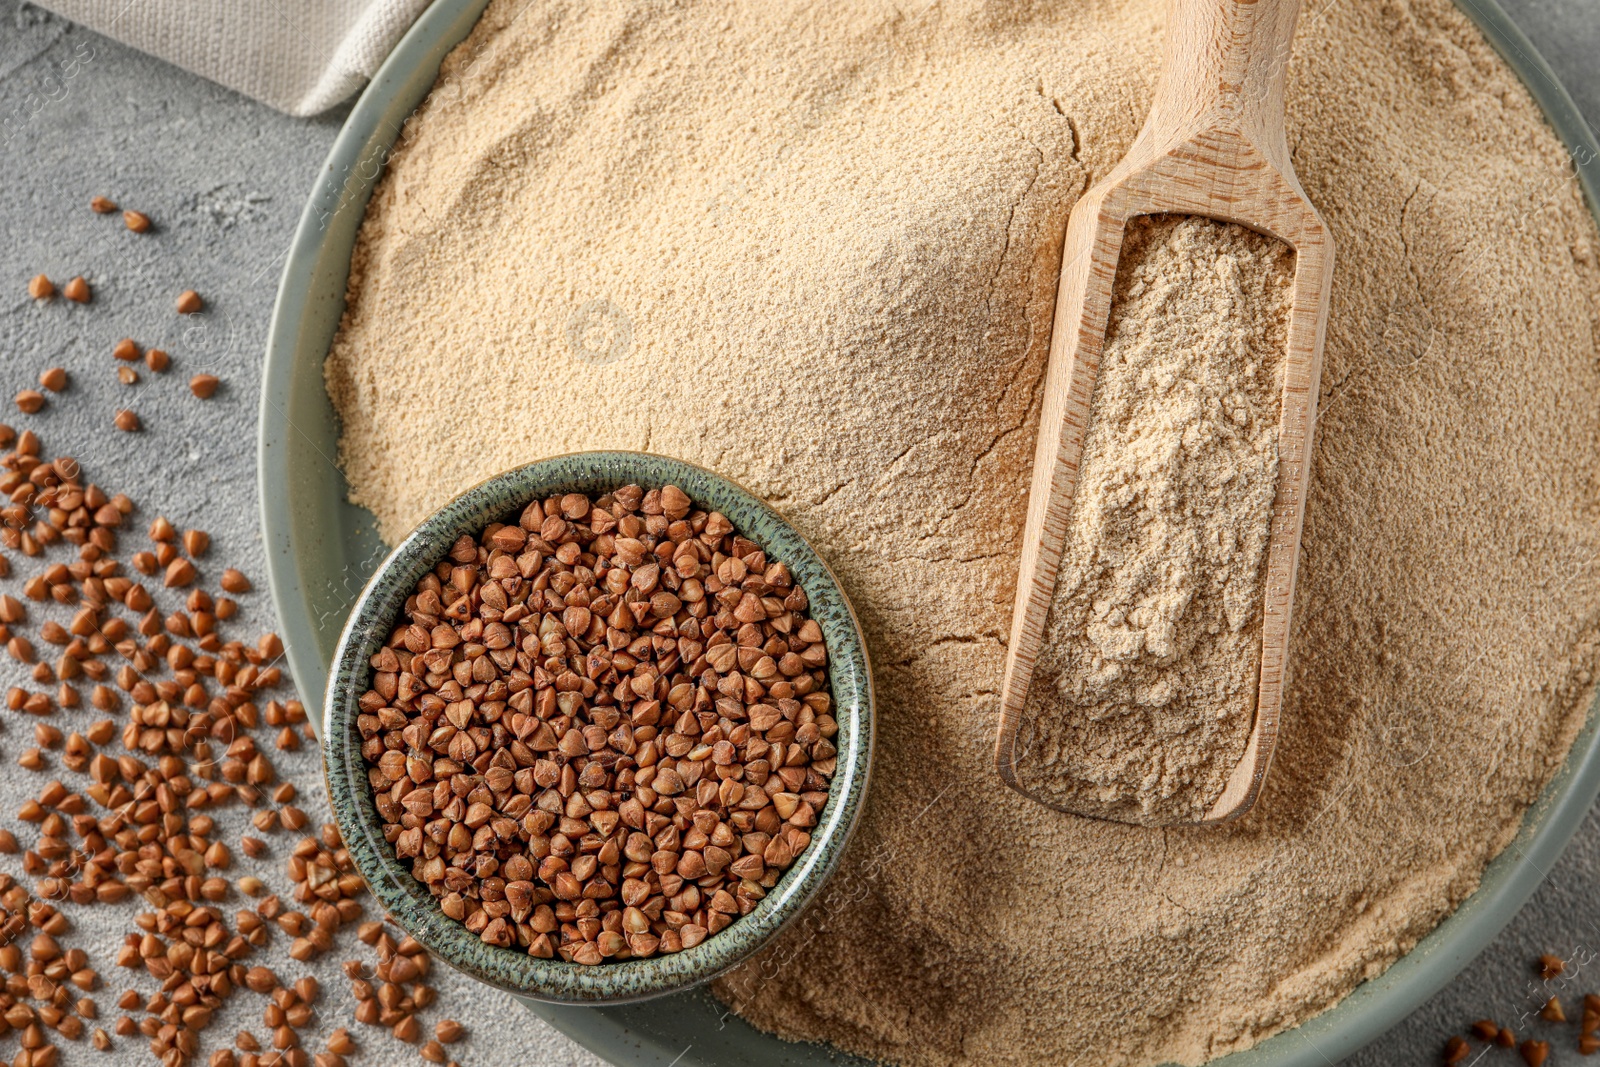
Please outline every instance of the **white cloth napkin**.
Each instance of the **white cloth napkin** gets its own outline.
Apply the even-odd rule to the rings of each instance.
[[[77,23],[289,113],[302,116],[317,114],[352,95],[370,78],[399,38],[426,6],[429,0],[35,0],[39,5]]]

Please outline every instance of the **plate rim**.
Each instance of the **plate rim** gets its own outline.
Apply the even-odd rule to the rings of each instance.
[[[382,167],[364,177],[361,164],[386,157],[405,121],[431,89],[441,60],[468,35],[489,0],[434,0],[384,61],[333,143],[289,246],[269,326],[258,427],[258,485],[268,584],[283,630],[290,671],[316,725],[328,671],[317,650],[317,623],[301,585],[292,510],[283,506],[294,483],[287,462],[287,446],[296,429],[285,414],[300,364],[300,334],[313,297],[309,283],[331,254],[322,234],[328,220],[347,210],[364,210]],[[1367,1046],[1426,1002],[1482,952],[1542,883],[1600,793],[1600,707],[1597,698],[1560,769],[1525,813],[1515,838],[1485,867],[1477,888],[1408,952],[1331,1007],[1251,1048],[1213,1059],[1207,1067],[1322,1067]],[[1600,227],[1600,189],[1594,167],[1600,144],[1550,65],[1494,0],[1453,0],[1518,76],[1568,150],[1595,222]],[[632,1008],[574,1008],[528,1003],[532,1009],[586,1047],[620,1064],[693,1066],[706,1061],[640,1028]],[[764,1037],[775,1055],[804,1057],[807,1062],[867,1062],[828,1046],[786,1043],[724,1013],[723,1027]],[[319,385],[326,349],[307,356]],[[348,274],[349,246],[331,267],[341,279]],[[359,179],[354,188],[331,180],[354,169]],[[343,284],[335,300],[343,308]]]

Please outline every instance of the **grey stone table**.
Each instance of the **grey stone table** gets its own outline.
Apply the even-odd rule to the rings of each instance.
[[[130,494],[139,503],[138,526],[158,514],[213,534],[212,559],[262,576],[255,481],[254,426],[266,327],[283,254],[316,170],[344,115],[296,121],[13,0],[0,0],[0,368],[0,397],[31,385],[45,367],[64,366],[73,380],[39,415],[9,420],[38,429],[49,453],[75,455],[93,480]],[[1600,949],[1600,816],[1593,815],[1520,917],[1453,984],[1352,1062],[1363,1066],[1436,1062],[1444,1037],[1483,1015],[1514,1019],[1542,998],[1530,981],[1529,960],[1546,950],[1585,960]],[[451,1016],[466,1024],[469,1037],[451,1052],[468,1065],[553,1067],[601,1063],[509,1000],[455,975],[439,973],[441,1004],[426,1013],[427,1024]],[[1587,5],[1549,0],[1504,0],[1571,88],[1584,113],[1600,118],[1600,77],[1592,68],[1600,27]],[[314,972],[325,981],[317,1031],[348,1025],[364,1039],[362,1063],[423,1062],[386,1035],[352,1022],[353,1002],[335,968],[355,951],[336,951],[310,967],[289,961],[280,937],[265,957],[283,976]],[[103,1017],[115,1018],[114,998],[131,982],[110,963],[138,908],[131,905],[85,909],[73,937],[102,965],[107,985],[95,994]],[[129,386],[117,382],[108,352],[125,335],[173,352],[173,370]],[[40,271],[60,280],[83,273],[95,288],[93,304],[38,307],[23,293],[27,278]],[[206,1035],[217,1048],[240,1027],[262,1034],[260,997],[234,996]],[[318,759],[307,749],[273,756],[286,777],[301,784],[314,819],[322,805]],[[99,193],[152,215],[157,229],[141,238],[86,206]],[[112,1056],[97,1055],[85,1043],[67,1048],[65,1063],[149,1062],[143,1039],[119,1039]],[[0,824],[45,779],[0,770]],[[234,631],[248,637],[273,626],[270,602],[263,591],[249,595]],[[8,767],[32,741],[26,724],[9,715],[0,721],[0,766]],[[225,382],[215,399],[201,403],[185,387],[198,370],[210,370]],[[176,315],[172,301],[186,287],[203,292],[209,308],[193,320]],[[124,435],[111,428],[112,413],[123,406],[138,412],[146,431]],[[243,812],[219,815],[223,839],[233,842],[247,830]],[[271,868],[281,892],[287,837],[276,836]],[[8,660],[0,665],[0,687],[26,683],[26,672]],[[1560,1037],[1554,1063],[1572,1059],[1570,1026]]]

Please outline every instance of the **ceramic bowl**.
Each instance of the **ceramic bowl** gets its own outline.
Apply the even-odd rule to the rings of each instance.
[[[438,958],[479,979],[521,996],[557,1003],[616,1004],[667,994],[703,983],[751,955],[795,917],[835,870],[865,801],[874,735],[872,689],[865,643],[854,614],[834,575],[811,547],[767,505],[729,481],[684,462],[642,453],[588,452],[544,460],[500,474],[468,490],[422,522],[380,565],[357,601],[336,648],[327,694],[323,750],[331,806],[354,862],[390,915]],[[811,844],[753,911],[695,947],[670,955],[589,966],[532,957],[520,950],[491,946],[445,915],[385,840],[361,752],[356,721],[359,697],[370,688],[369,658],[385,642],[418,580],[440,561],[460,534],[476,534],[491,522],[513,521],[529,501],[567,492],[601,494],[632,482],[650,488],[674,483],[699,506],[719,511],[772,558],[786,563],[809,598],[811,615],[823,629],[838,727],[837,770]]]
[[[442,60],[470,34],[488,0],[433,0],[373,77],[315,176],[284,266],[267,344],[259,418],[259,483],[268,578],[294,678],[301,688],[313,725],[327,734],[317,702],[332,666],[341,627],[375,567],[387,554],[370,513],[347,503],[348,487],[336,463],[339,427],[325,388],[323,365],[344,310],[350,259],[366,206],[408,119],[433,87]],[[1600,794],[1600,712],[1592,712],[1560,769],[1525,817],[1514,841],[1487,867],[1475,892],[1411,951],[1335,1006],[1250,1049],[1221,1057],[1209,1067],[1328,1067],[1371,1042],[1423,1004],[1484,950],[1540,884]],[[530,1009],[599,1056],[625,1067],[873,1067],[827,1045],[790,1043],[756,1029],[699,988],[671,998],[607,1006],[528,1000]],[[1567,146],[1591,207],[1600,209],[1600,142],[1549,66],[1495,0],[1454,0],[1522,80]],[[863,705],[863,747],[872,722]]]

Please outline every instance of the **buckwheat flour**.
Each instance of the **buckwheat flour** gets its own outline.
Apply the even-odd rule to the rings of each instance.
[[[1221,794],[1252,732],[1260,661],[1263,569],[1277,479],[1277,435],[1294,257],[1287,245],[1241,227],[1183,215],[1135,218],[1127,226],[1057,582],[1020,730],[1018,779],[1028,792],[1068,811],[1113,815],[1132,822],[1198,821]]]
[[[1002,786],[992,766],[997,703],[1062,237],[1073,198],[1124,154],[1149,103],[1163,20],[1160,0],[574,2],[499,0],[449,63],[372,202],[352,268],[349,314],[326,367],[352,490],[392,540],[462,487],[531,458],[584,448],[647,448],[717,469],[771,500],[836,568],[869,637],[879,699],[873,794],[845,865],[814,906],[766,955],[716,984],[717,994],[757,1025],[908,1065],[1197,1062],[1253,1043],[1326,1009],[1411,947],[1470,892],[1564,757],[1592,697],[1600,607],[1600,378],[1596,236],[1564,152],[1521,84],[1448,0],[1319,3],[1305,14],[1289,76],[1289,146],[1339,249],[1280,743],[1264,793],[1249,818],[1221,830],[1156,831],[1054,813]]]

